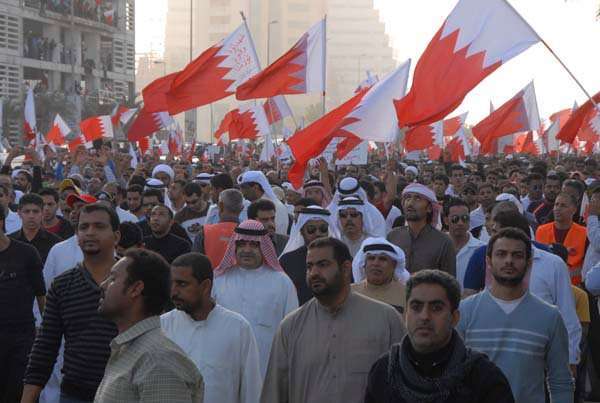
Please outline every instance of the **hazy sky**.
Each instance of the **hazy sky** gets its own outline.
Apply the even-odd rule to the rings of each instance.
[[[590,93],[600,92],[600,53],[597,46],[600,41],[600,21],[596,19],[596,12],[600,2],[593,0],[511,0],[511,4],[521,13],[538,33],[563,60]],[[535,83],[539,109],[543,119],[557,110],[572,106],[575,100],[581,104],[586,97],[543,45],[538,44],[518,56],[496,71],[467,96],[463,104],[452,116],[469,110],[467,122],[473,124],[488,114],[490,99],[496,107],[503,103],[524,87],[533,79]],[[398,58],[398,64],[411,57],[414,67],[418,58],[458,0],[373,0],[380,11]],[[144,52],[152,50],[162,52],[164,44],[164,20],[167,4],[167,0],[151,0],[153,7],[137,7],[136,26],[136,52]]]

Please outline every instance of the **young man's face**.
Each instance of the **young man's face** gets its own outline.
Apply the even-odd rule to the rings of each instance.
[[[407,328],[409,338],[414,349],[420,353],[429,353],[437,351],[447,344],[451,337],[453,328],[458,322],[460,317],[458,309],[453,311],[445,289],[441,286],[437,284],[428,284],[424,283],[413,288],[407,303],[405,317]]]
[[[486,262],[495,281],[500,284],[507,286],[517,286],[522,282],[531,263],[527,258],[526,246],[524,242],[520,240],[507,238],[499,238],[495,242],[490,256],[486,256]]]
[[[43,200],[44,204],[43,211],[43,220],[47,221],[51,221],[56,215],[57,210],[58,208],[58,204],[52,195],[45,195],[41,196]]]
[[[30,230],[37,230],[41,227],[42,221],[42,209],[38,205],[34,204],[26,204],[18,209],[18,214],[22,221],[23,228]]]

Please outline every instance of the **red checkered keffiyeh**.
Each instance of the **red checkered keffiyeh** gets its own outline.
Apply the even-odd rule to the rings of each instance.
[[[279,263],[273,243],[269,236],[267,231],[261,223],[255,220],[246,220],[238,225],[235,229],[233,234],[229,241],[225,254],[220,264],[214,271],[214,276],[217,277],[222,275],[230,268],[237,266],[236,255],[236,241],[241,240],[259,242],[263,258],[263,265],[267,266],[274,270],[284,272]]]

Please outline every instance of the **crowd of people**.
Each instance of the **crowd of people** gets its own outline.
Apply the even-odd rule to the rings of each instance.
[[[331,166],[321,157],[307,170],[302,188],[294,188],[287,180],[289,165],[280,161],[258,162],[258,155],[227,154],[212,161],[161,158],[155,150],[137,160],[115,143],[97,142],[92,150],[81,147],[72,153],[47,151],[43,161],[33,148],[12,148],[0,171],[0,353],[0,402],[134,402],[287,403],[514,402],[582,402],[600,397],[600,323],[597,297],[600,293],[600,168],[597,158],[568,155],[542,159],[526,156],[480,158],[460,165],[438,161],[406,161],[399,155],[370,154],[367,166]]]

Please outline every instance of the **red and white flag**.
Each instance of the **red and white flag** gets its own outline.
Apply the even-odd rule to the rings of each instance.
[[[119,124],[126,125],[131,119],[137,111],[137,108],[128,108],[121,105],[117,105],[111,114],[111,119],[114,127],[118,126]]]
[[[547,130],[545,130],[542,137],[545,143],[545,147],[548,152],[552,154],[558,152],[560,147],[560,141],[556,137],[557,135],[564,126],[570,117],[573,111],[578,108],[576,104],[572,107],[574,108],[569,108],[556,112],[550,116],[550,125]]]
[[[284,96],[279,95],[274,97],[266,99],[263,105],[268,122],[270,124],[283,120],[285,117],[292,116],[292,112]]]
[[[444,137],[453,137],[463,126],[467,116],[467,113],[464,114],[448,119],[423,126],[419,126],[411,129],[405,134],[405,148],[407,152],[422,150],[425,150],[431,147],[435,147],[444,148]]]
[[[248,102],[241,105],[237,108],[227,113],[220,124],[214,135],[218,144],[225,144],[231,141],[244,139],[255,140],[259,137],[263,137],[270,133],[268,121],[263,107],[252,102]]]
[[[146,111],[144,106],[128,130],[128,137],[129,141],[137,141],[144,137],[149,136],[162,129],[168,127],[173,120],[171,116],[166,112],[158,112],[154,113]]]
[[[536,133],[532,131],[528,131],[528,132],[515,135],[514,151],[517,153],[523,153],[537,156],[541,155],[545,153],[543,142],[541,137]]]
[[[275,149],[270,133],[268,133],[264,138],[264,142],[259,159],[261,161],[269,162],[276,154]]]
[[[532,130],[538,131],[540,128],[540,120],[539,115],[533,82],[532,82],[508,101],[485,118],[472,128],[473,135],[481,144],[481,154],[494,154],[502,150],[498,145],[498,139],[515,133]],[[508,142],[512,146],[513,142],[512,139]]]
[[[95,116],[81,121],[80,126],[81,131],[87,143],[88,142],[92,142],[95,140],[103,138],[114,138],[113,131],[112,121],[110,115],[102,115],[100,116]]]
[[[355,94],[361,91],[362,90],[370,88],[374,85],[379,81],[379,77],[376,75],[372,75],[370,71],[368,69],[366,72],[367,78],[361,82],[355,90],[354,92]]]
[[[574,143],[575,139],[583,128],[596,114],[596,108],[590,99],[580,107],[574,110],[567,121],[556,136],[557,139],[569,144]],[[600,104],[600,92],[599,92],[593,96],[593,99],[596,104]]]
[[[34,97],[33,91],[30,87],[27,92],[25,103],[24,114],[24,133],[25,139],[29,142],[34,139],[37,131],[36,116]]]
[[[168,109],[167,98],[167,93],[170,89],[174,79],[180,72],[176,72],[156,79],[146,86],[142,91],[144,103],[143,109],[147,112],[155,113],[165,111]]]
[[[176,127],[178,128],[171,129],[169,133],[168,144],[169,154],[175,156],[182,155],[183,151],[184,140],[183,137],[183,133],[180,127]]]
[[[108,10],[103,13],[105,20],[106,23],[110,25],[113,25],[114,20],[115,10],[113,7],[112,9]]]
[[[301,94],[325,91],[325,83],[325,19],[323,19],[312,26],[296,43],[290,50],[266,68],[248,80],[237,88],[236,95],[237,100],[243,100],[272,97],[276,95],[291,94]]]
[[[71,130],[66,123],[58,113],[54,119],[52,127],[46,135],[46,140],[48,143],[60,146],[65,144],[65,140]]]
[[[451,162],[459,163],[460,162],[465,161],[467,156],[472,155],[472,148],[465,134],[464,130],[459,130],[451,139],[446,145],[445,148],[446,153],[449,157]]]
[[[304,129],[295,133],[287,141],[295,160],[288,174],[289,181],[297,188],[301,187],[304,172],[309,161],[322,153],[334,137],[343,137],[347,138],[337,148],[337,158],[343,158],[343,152],[351,152],[350,144],[357,145],[366,140],[381,142],[390,142],[395,140],[399,130],[395,112],[392,101],[403,97],[406,91],[407,79],[411,61],[407,61],[371,88],[360,92]]]
[[[480,82],[503,64],[541,40],[523,18],[504,0],[460,0],[421,56],[414,72],[413,83],[409,93],[405,98],[395,102],[401,127],[410,127],[428,124],[442,119],[459,106],[467,94]]]
[[[260,71],[259,65],[250,34],[243,23],[242,25],[220,42],[205,51],[175,76],[167,94],[168,113],[172,115],[204,105],[211,103],[235,93],[238,86]]]
[[[137,141],[137,145],[139,149],[142,156],[146,154],[148,151],[150,147],[150,138],[149,136],[145,136],[140,138]]]

